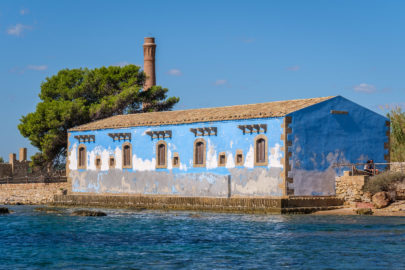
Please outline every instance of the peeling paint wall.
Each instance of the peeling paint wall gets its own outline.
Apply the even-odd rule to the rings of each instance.
[[[387,118],[356,104],[339,96],[332,99],[306,108],[291,114],[292,120],[291,127],[293,132],[288,135],[288,140],[292,141],[292,146],[288,148],[292,155],[290,159],[291,170],[288,176],[293,178],[293,182],[287,185],[294,190],[294,195],[335,195],[335,176],[342,175],[342,171],[332,167],[334,163],[364,163],[369,159],[373,159],[375,163],[386,162],[385,157],[389,150],[384,148],[384,143],[388,143],[388,137],[386,133],[390,128],[386,125]],[[330,110],[347,111],[347,114],[332,114]]]
[[[132,128],[74,132],[69,132],[69,169],[73,192],[144,194],[194,196],[203,196],[224,197],[228,196],[228,175],[231,175],[231,194],[243,196],[281,196],[283,192],[283,179],[279,176],[283,168],[281,160],[283,156],[282,149],[283,143],[280,138],[282,118],[255,119],[187,124],[181,125],[170,125],[155,127],[136,127]],[[254,166],[254,140],[258,133],[244,134],[237,126],[253,124],[267,124],[266,136],[268,141],[268,166]],[[163,130],[172,130],[172,138],[166,138],[168,167],[164,169],[156,169],[156,144],[160,139],[153,139],[145,133],[149,131],[160,131]],[[125,141],[114,141],[107,133],[131,133],[132,157],[132,169],[122,168],[122,146]],[[205,139],[206,145],[206,166],[202,168],[194,167],[193,162],[194,141],[199,138]],[[85,144],[87,152],[87,169],[78,169],[78,162],[77,158],[79,144]],[[189,128],[218,127],[217,135],[207,136],[195,136]],[[95,142],[80,143],[73,137],[77,135],[95,135]],[[243,166],[237,166],[235,158],[237,149],[243,151],[244,161]],[[225,152],[226,158],[226,164],[222,167],[218,167],[218,157],[220,152]],[[172,158],[174,153],[178,153],[180,163],[178,167],[172,167]],[[115,157],[115,168],[109,168],[109,157]],[[101,167],[97,169],[95,162],[97,156],[101,158]]]

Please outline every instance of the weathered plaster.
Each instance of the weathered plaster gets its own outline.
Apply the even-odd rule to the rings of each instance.
[[[335,177],[342,175],[342,170],[335,169],[333,165],[337,163],[352,163],[365,162],[369,159],[373,159],[375,163],[385,162],[384,157],[388,150],[383,147],[387,139],[386,133],[389,128],[385,123],[387,118],[356,104],[340,96],[289,114],[292,118],[291,128],[293,132],[287,136],[293,143],[289,148],[292,153],[290,160],[291,170],[289,176],[293,178],[293,182],[288,185],[294,189],[294,195],[335,195]],[[347,111],[349,114],[332,114],[331,110]]]
[[[103,130],[76,132],[71,132],[69,139],[71,143],[68,156],[70,161],[70,174],[73,192],[108,193],[151,194],[193,196],[228,196],[228,175],[231,175],[231,184],[232,194],[244,196],[282,196],[280,171],[283,169],[281,164],[282,152],[280,148],[283,143],[280,139],[282,118],[268,118],[266,119],[256,119],[214,122],[154,127],[138,127],[115,130]],[[265,135],[267,139],[269,165],[254,167],[254,139],[258,133],[244,134],[237,126],[243,124],[255,124],[257,123],[269,125]],[[146,135],[146,131],[154,131],[156,130],[172,130],[172,137],[164,139],[167,144],[167,156],[168,164],[167,168],[156,168],[156,144],[159,140]],[[113,141],[107,134],[114,132],[131,133],[132,157],[132,168],[122,170],[122,145],[124,141]],[[86,143],[87,157],[87,170],[77,170],[77,145],[73,135],[90,134],[95,135],[96,141],[92,143]],[[193,166],[193,151],[194,141],[199,138],[205,139],[206,145],[206,166],[201,168]],[[218,136],[196,136],[190,132],[190,128],[207,127],[214,126],[218,128]],[[237,149],[242,151],[244,158],[243,166],[235,166],[235,155]],[[218,166],[218,156],[219,152],[224,152],[227,158],[225,166]],[[179,167],[172,167],[172,156],[174,152],[178,153],[180,162]],[[102,170],[96,170],[95,159],[97,155],[101,156],[102,162]],[[115,159],[115,169],[109,169],[109,159],[113,155]]]

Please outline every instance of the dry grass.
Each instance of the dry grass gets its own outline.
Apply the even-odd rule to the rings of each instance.
[[[405,181],[405,175],[404,173],[396,172],[392,172],[388,171],[390,172],[385,172],[378,175],[372,177],[368,180],[363,189],[366,192],[370,192],[374,194],[378,192],[385,191],[387,192],[396,190],[395,189],[397,184]]]

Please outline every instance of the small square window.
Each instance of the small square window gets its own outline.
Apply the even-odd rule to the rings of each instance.
[[[243,166],[244,164],[244,159],[242,150],[238,150],[237,149],[235,159],[237,167],[238,166]]]
[[[99,169],[101,168],[101,158],[100,157],[96,157],[95,162],[96,168]]]
[[[110,169],[111,167],[112,169],[115,165],[115,161],[114,157],[110,157],[109,162]]]
[[[225,166],[226,164],[226,156],[225,152],[221,152],[220,154],[219,152],[218,162],[218,166],[221,167]]]
[[[174,152],[173,154],[172,161],[172,166],[176,168],[179,168],[180,166],[180,160],[178,152]]]

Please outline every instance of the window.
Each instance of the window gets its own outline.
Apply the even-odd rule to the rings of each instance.
[[[160,141],[157,143],[156,152],[156,168],[167,168],[167,147],[166,142],[162,141]]]
[[[173,153],[172,166],[174,167],[178,167],[176,168],[180,167],[180,163],[179,156],[177,152]]]
[[[226,156],[225,152],[221,152],[220,154],[219,152],[218,165],[218,166],[222,167],[226,165]]]
[[[79,147],[78,154],[78,168],[81,169],[86,169],[86,147],[84,145],[80,145]]]
[[[115,166],[115,158],[114,157],[110,157],[109,162],[109,166],[110,168],[114,168]]]
[[[237,166],[243,166],[244,164],[243,151],[241,150],[237,150],[236,153],[235,157],[236,165]]]
[[[265,166],[268,164],[268,160],[267,153],[268,153],[267,148],[267,139],[264,135],[260,135],[255,138],[255,165],[258,166]]]
[[[123,155],[122,163],[123,167],[124,168],[130,168],[132,167],[131,163],[132,157],[132,149],[131,144],[127,143],[126,142],[123,146],[123,151],[122,149]]]
[[[206,151],[206,147],[205,140],[200,138],[200,139],[195,140],[194,145],[194,167],[205,167]]]
[[[101,169],[101,159],[98,155],[95,160],[95,164],[97,169]]]

